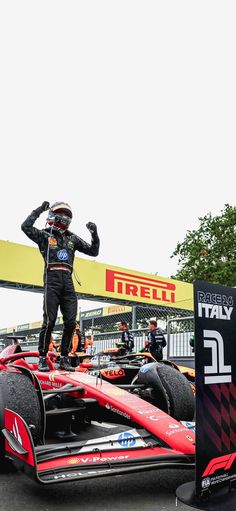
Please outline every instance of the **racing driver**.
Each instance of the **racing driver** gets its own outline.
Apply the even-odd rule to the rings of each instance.
[[[59,362],[59,369],[70,371],[74,370],[71,365],[68,355],[71,339],[76,325],[77,305],[77,297],[74,288],[72,278],[74,255],[76,250],[85,254],[92,256],[97,256],[99,252],[99,239],[96,225],[90,221],[86,225],[91,234],[91,245],[85,242],[79,237],[68,230],[72,217],[72,212],[71,208],[67,203],[61,202],[56,202],[49,208],[49,202],[45,201],[28,216],[21,226],[24,233],[32,240],[37,243],[44,260],[45,265],[44,272],[44,292],[43,315],[43,322],[41,331],[39,335],[39,342],[38,349],[40,354],[38,367],[40,371],[49,371],[46,359],[51,336],[56,321],[59,305],[63,316],[63,332],[61,344],[61,354]],[[41,214],[49,209],[47,220],[48,227],[41,230],[37,229],[34,225],[35,221]]]

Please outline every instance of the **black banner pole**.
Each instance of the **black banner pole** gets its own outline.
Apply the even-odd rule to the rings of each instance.
[[[178,499],[186,504],[199,509],[211,511],[223,511],[236,509],[236,369],[236,289],[197,280],[194,285],[195,342],[196,399],[196,462],[195,481],[181,486],[177,490],[176,494]]]

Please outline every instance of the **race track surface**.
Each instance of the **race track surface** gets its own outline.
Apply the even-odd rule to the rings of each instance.
[[[174,487],[194,478],[194,474],[169,471],[152,472],[110,477],[85,481],[47,486],[41,486],[26,477],[23,473],[11,471],[7,473],[0,473],[0,511],[80,511],[125,511],[186,511],[192,509],[179,502],[177,508]]]

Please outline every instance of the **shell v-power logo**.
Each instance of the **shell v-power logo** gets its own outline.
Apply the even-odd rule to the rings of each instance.
[[[160,301],[168,303],[175,303],[175,294],[176,288],[175,284],[158,279],[154,279],[110,269],[106,269],[106,291],[116,294],[156,301]]]

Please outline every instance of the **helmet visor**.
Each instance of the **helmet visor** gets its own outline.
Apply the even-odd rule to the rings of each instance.
[[[56,213],[52,211],[49,211],[47,222],[50,224],[59,224],[63,227],[67,227],[70,225],[71,219],[70,217],[64,214]]]

